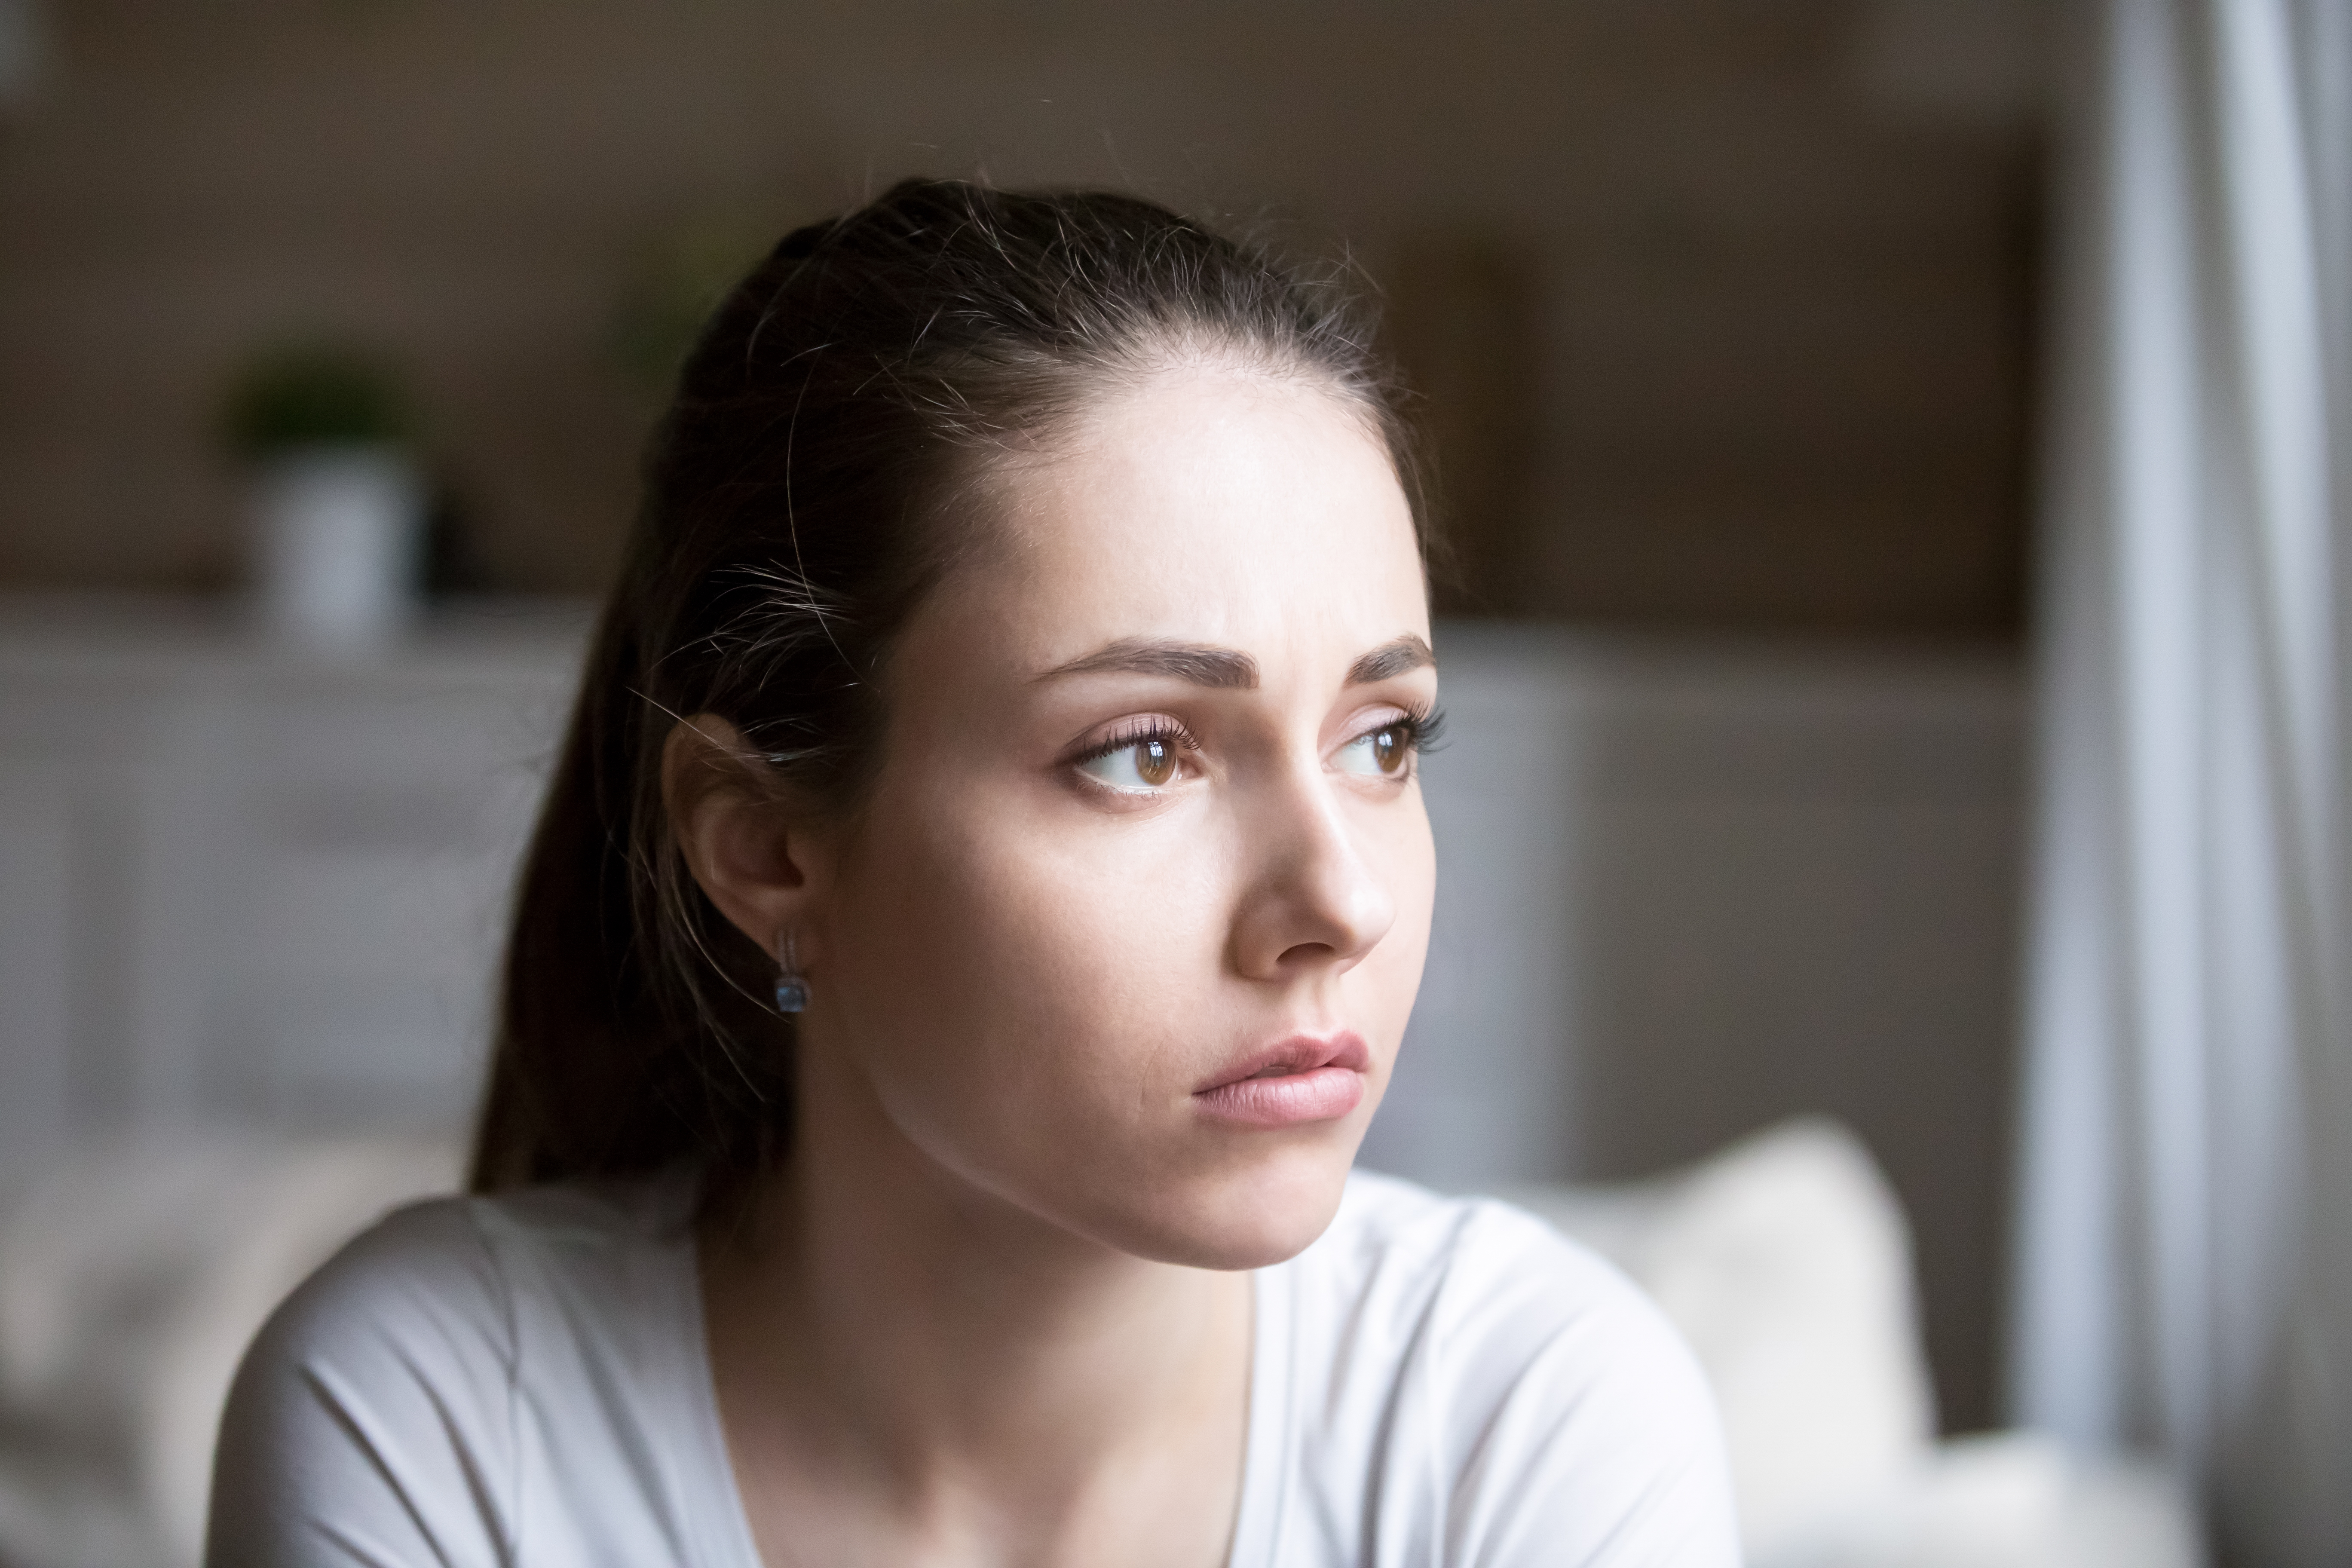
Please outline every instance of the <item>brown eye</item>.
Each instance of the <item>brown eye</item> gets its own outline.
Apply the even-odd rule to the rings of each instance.
[[[1139,742],[1133,749],[1136,773],[1144,783],[1154,787],[1164,785],[1175,775],[1178,761],[1175,746],[1165,737],[1151,737]]]
[[[1078,764],[1080,771],[1112,789],[1134,794],[1157,790],[1181,780],[1184,766],[1181,753],[1196,748],[1188,736],[1179,731],[1162,731],[1118,739],[1110,743],[1110,748]]]
[[[1339,771],[1365,777],[1400,778],[1407,775],[1414,746],[1414,731],[1411,725],[1397,722],[1361,733],[1339,751],[1335,761]]]

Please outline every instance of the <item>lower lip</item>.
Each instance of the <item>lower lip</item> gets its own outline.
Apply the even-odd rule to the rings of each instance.
[[[1328,1066],[1302,1072],[1238,1080],[1197,1092],[1192,1098],[1211,1118],[1235,1125],[1256,1128],[1276,1128],[1339,1119],[1359,1107],[1365,1093],[1365,1075],[1349,1068]]]

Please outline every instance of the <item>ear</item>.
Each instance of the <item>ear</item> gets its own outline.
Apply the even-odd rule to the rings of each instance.
[[[661,792],[671,831],[692,876],[715,908],[766,953],[776,953],[782,932],[792,930],[804,963],[811,945],[807,930],[827,864],[823,838],[810,819],[794,812],[733,723],[705,712],[676,724],[664,743]]]

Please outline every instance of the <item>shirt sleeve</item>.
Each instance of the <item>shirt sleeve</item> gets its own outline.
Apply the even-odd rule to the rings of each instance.
[[[227,1403],[216,1454],[205,1561],[214,1568],[491,1568],[514,1562],[516,1343],[509,1300],[493,1256],[460,1199],[401,1210],[353,1242],[287,1300],[248,1349]]]
[[[1460,1396],[1450,1447],[1455,1458],[1444,1560],[1462,1568],[1738,1568],[1741,1559],[1726,1450],[1713,1397],[1694,1355],[1658,1310],[1622,1276],[1516,1212],[1487,1205],[1478,1226],[1491,1234],[1462,1280],[1481,1304],[1461,1322],[1449,1379]]]

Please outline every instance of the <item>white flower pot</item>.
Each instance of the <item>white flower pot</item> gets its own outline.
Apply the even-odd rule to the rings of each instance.
[[[415,462],[397,447],[356,444],[298,448],[266,461],[257,477],[254,497],[258,589],[263,617],[273,633],[302,645],[332,649],[362,649],[389,641],[414,615],[418,605],[425,522],[425,487]]]

